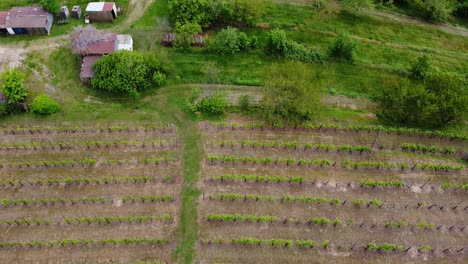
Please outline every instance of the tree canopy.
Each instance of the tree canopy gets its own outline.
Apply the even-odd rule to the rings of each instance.
[[[60,4],[59,0],[41,0],[40,3],[43,7],[46,10],[54,14],[59,12],[60,8]]]
[[[27,88],[24,82],[25,80],[25,76],[18,68],[8,69],[8,68],[1,74],[1,90],[7,98],[7,102],[10,104],[24,101],[24,100],[28,94]]]
[[[274,125],[295,124],[302,122],[306,120],[310,120],[317,111],[321,103],[319,89],[313,85],[314,81],[311,73],[303,63],[293,61],[280,64],[273,65],[264,78],[263,85],[263,90],[264,96],[262,100],[261,106],[263,114],[267,121]]]
[[[129,52],[131,51],[122,50],[105,56],[94,65],[95,76],[91,80],[91,84],[94,88],[114,92],[120,92],[127,93],[133,96],[137,96],[140,91],[146,90],[151,87],[159,87],[164,84],[165,76],[163,73],[162,66],[160,62],[153,53]]]
[[[403,125],[427,127],[440,127],[452,123],[460,123],[468,113],[468,87],[465,78],[459,74],[439,72],[431,73],[426,79],[419,81],[411,81],[407,79],[399,80],[394,80],[384,87],[381,94],[376,98],[379,104],[378,115],[384,122],[390,123],[396,125]]]

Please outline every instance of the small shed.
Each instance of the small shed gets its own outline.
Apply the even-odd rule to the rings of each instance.
[[[8,35],[7,34],[8,32],[6,28],[6,17],[8,13],[8,11],[5,11],[1,12],[0,10],[0,36]]]
[[[117,35],[116,42],[116,51],[119,50],[124,50],[133,51],[133,40],[131,36],[129,35]]]
[[[93,55],[91,56],[87,56],[83,57],[83,59],[81,67],[80,78],[82,82],[84,82],[88,83],[95,75],[93,67],[96,62],[103,57],[100,55]]]
[[[81,17],[81,12],[82,14],[81,7],[79,6],[73,6],[72,11],[72,17],[76,19],[80,19]]]
[[[53,19],[53,15],[45,10],[39,6],[29,6],[27,7],[13,7],[8,13],[6,17],[5,25],[7,30],[9,34],[14,35],[28,34],[32,35],[43,34],[49,34],[52,26]]]
[[[169,47],[173,46],[174,43],[176,39],[176,35],[173,33],[165,33],[164,36],[162,43],[164,46]]]
[[[90,2],[87,6],[86,11],[89,16],[89,18],[92,22],[96,21],[105,22],[113,22],[114,19],[117,18],[117,8],[114,2]]]

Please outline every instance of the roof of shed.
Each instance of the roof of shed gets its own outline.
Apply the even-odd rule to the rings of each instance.
[[[109,33],[109,35],[105,38],[99,41],[93,43],[89,43],[85,51],[86,54],[91,54],[95,55],[97,54],[101,55],[113,53],[115,50],[115,45],[117,34],[113,33]]]
[[[92,12],[107,11],[111,11],[115,5],[115,3],[113,2],[91,2],[87,5],[86,10],[88,12]]]
[[[8,11],[0,11],[0,28],[4,28],[6,23],[6,16],[8,15]]]
[[[83,59],[83,61],[81,67],[80,78],[82,79],[91,78],[95,76],[94,69],[93,71],[93,66],[96,62],[97,61],[103,57],[100,55],[94,55],[92,56],[85,56]]]
[[[8,13],[5,20],[5,26],[9,28],[30,28],[43,27],[47,24],[48,12],[39,6],[30,6],[28,7],[13,7]]]

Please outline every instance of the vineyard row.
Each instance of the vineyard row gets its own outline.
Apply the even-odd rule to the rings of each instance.
[[[206,143],[206,146],[215,146],[223,148],[226,147],[235,148],[233,147],[243,148],[247,147],[254,148],[278,148],[300,150],[298,149],[317,151],[324,151],[328,152],[332,151],[354,153],[352,152],[367,153],[371,153],[373,150],[372,146],[362,145],[351,145],[347,144],[345,145],[323,144],[301,143],[294,141],[287,142],[269,141],[261,141],[243,140],[239,142],[233,141],[223,140],[209,143]],[[448,155],[457,153],[455,147],[448,147],[428,146],[417,144],[403,143],[398,146],[401,151],[410,152],[432,153],[433,154],[438,153]],[[378,146],[378,149],[383,150],[384,146]],[[390,149],[395,150],[396,146]]]
[[[128,177],[124,177],[112,178],[108,177],[100,178],[65,178],[61,179],[55,178],[32,180],[4,180],[0,181],[0,187],[9,188],[19,188],[27,186],[33,187],[40,186],[62,186],[64,187],[76,185],[87,185],[92,184],[96,185],[119,184],[123,184],[127,183],[134,184],[142,183],[155,182],[157,178],[150,176],[130,176]],[[159,180],[164,183],[174,183],[174,177],[169,175],[163,177]]]
[[[228,181],[241,181],[245,182],[268,183],[278,183],[301,184],[309,182],[313,185],[317,183],[316,179],[312,180],[308,180],[306,176],[283,176],[273,175],[269,176],[263,175],[239,175],[226,174],[222,175],[217,175],[209,180],[215,180],[223,182]],[[407,184],[399,180],[385,181],[364,180],[359,182],[358,186],[362,187],[377,188],[375,187],[386,188],[399,188],[410,187],[414,184]],[[468,184],[464,183],[463,184],[459,184],[443,183],[440,187],[440,189],[445,190],[457,190],[468,191]],[[342,184],[350,187],[354,186],[352,182],[349,182],[346,184]],[[322,182],[323,185],[327,186],[330,181],[325,181],[327,182]],[[337,182],[335,185],[336,186],[340,185]]]
[[[173,125],[161,126],[151,125],[147,125],[137,126],[108,126],[104,127],[100,126],[96,127],[71,127],[67,126],[61,127],[28,127],[6,128],[0,130],[4,135],[20,135],[29,134],[33,135],[38,134],[64,134],[87,133],[119,133],[127,132],[125,133],[140,132],[151,132],[172,133],[177,131]]]
[[[409,128],[402,128],[367,125],[356,125],[326,124],[306,124],[293,127],[275,127],[269,126],[263,123],[241,123],[243,124],[235,123],[227,124],[224,122],[212,122],[213,126],[221,130],[225,129],[238,130],[274,130],[287,131],[291,130],[298,131],[307,131],[330,132],[354,132],[383,133],[398,135],[412,136],[434,138],[464,141],[468,138],[465,135],[447,132],[415,129]]]
[[[14,151],[23,150],[68,150],[76,148],[96,149],[103,148],[108,148],[112,147],[116,148],[121,147],[138,147],[143,148],[150,147],[154,148],[159,147],[169,147],[178,145],[178,141],[156,140],[139,141],[133,140],[112,140],[110,141],[91,141],[67,142],[28,142],[6,143],[0,143],[0,150],[16,150]]]
[[[86,204],[98,204],[111,203],[115,202],[111,199],[100,197],[84,197],[82,198],[54,198],[32,199],[0,199],[0,205],[5,207],[10,206],[28,206],[32,205],[39,206],[65,205]],[[121,198],[124,203],[147,202],[167,202],[174,201],[174,197],[169,195],[162,195],[158,196],[125,196]]]
[[[242,156],[235,156],[231,155],[225,156],[209,155],[206,159],[212,163],[217,162],[222,162],[241,163],[245,164],[249,163],[254,164],[269,165],[304,166],[336,167],[338,162],[330,160],[324,159],[307,160],[301,159],[297,160],[293,158],[256,157]],[[447,164],[418,163],[411,165],[407,163],[393,163],[374,161],[355,161],[345,160],[341,162],[341,167],[351,169],[396,169],[398,168],[402,170],[409,169],[413,170],[417,169],[422,170],[445,171],[460,171],[464,170],[464,166],[459,164],[459,166]]]
[[[225,239],[205,239],[201,240],[201,243],[211,245],[219,245],[226,244],[248,246],[259,246],[264,245],[278,247],[290,248],[294,246],[300,248],[312,248],[317,247],[325,250],[330,247],[331,244],[329,240],[325,240],[322,242],[316,242],[312,240],[298,240],[276,239],[258,239],[250,237],[241,237],[243,238]],[[405,247],[405,246],[388,243],[380,244],[369,242],[368,244],[360,246],[354,244],[349,247],[348,250],[354,250],[361,247],[363,251],[382,252],[391,252],[395,253],[400,252],[407,252],[413,248],[413,246]],[[415,247],[419,253],[435,252],[434,248],[428,245],[423,245]],[[446,254],[452,253],[449,248],[442,251]],[[462,249],[454,250],[457,254],[464,250],[464,246]],[[343,246],[337,246],[336,249],[343,250]]]
[[[208,200],[227,201],[251,201],[260,202],[258,201],[269,202],[292,203],[313,204],[328,204],[332,206],[336,206],[340,205],[344,207],[347,203],[356,208],[370,208],[368,207],[382,208],[386,201],[381,201],[378,199],[374,199],[366,202],[362,199],[358,199],[351,201],[346,200],[342,201],[337,198],[314,197],[308,196],[293,196],[285,195],[280,197],[269,195],[246,194],[230,193],[223,193],[225,194],[208,195]],[[447,209],[456,210],[460,207],[464,211],[468,210],[468,205],[463,208],[458,205],[450,206],[433,204],[429,205],[425,202],[419,202],[416,204],[407,203],[403,204],[389,204],[385,207],[394,208],[397,206],[406,209],[430,209],[434,208],[442,210]],[[203,199],[205,199],[205,195],[203,192]]]
[[[0,164],[0,169],[9,167],[14,168],[24,168],[22,167],[31,168],[39,168],[43,167],[47,168],[52,167],[73,167],[77,166],[88,167],[99,165],[97,160],[93,158],[86,158],[81,160],[53,160],[31,161],[19,161],[9,162],[5,164]],[[100,161],[100,165],[112,165],[137,164],[143,164],[147,165],[150,164],[154,164],[158,165],[176,161],[176,159],[171,157],[163,158],[157,157],[159,158],[149,158],[137,161],[134,161],[126,159],[119,160],[109,159]]]
[[[65,223],[70,225],[73,224],[91,224],[95,223],[100,224],[125,223],[131,224],[134,223],[140,223],[156,221],[173,222],[173,218],[169,215],[150,216],[144,215],[140,215],[136,216],[126,216],[104,217],[91,217],[69,218],[65,218]],[[49,219],[33,218],[26,218],[24,219],[16,219],[4,220],[0,219],[0,225],[17,226],[34,226],[57,224],[61,224],[61,222],[53,222]]]
[[[35,248],[48,247],[46,248],[55,247],[73,247],[86,246],[109,245],[119,245],[142,244],[148,244],[161,245],[169,243],[168,239],[162,238],[124,238],[122,239],[115,239],[93,240],[83,240],[69,239],[58,241],[31,241],[27,242],[11,241],[0,241],[0,248],[30,248],[37,247]]]
[[[435,230],[440,231],[444,230],[453,231],[458,230],[463,232],[467,226],[447,225],[440,225],[436,226],[435,224],[427,222],[420,222],[411,224],[404,220],[398,221],[388,221],[381,223],[367,223],[363,221],[358,222],[351,219],[344,221],[339,218],[331,219],[319,217],[313,217],[307,220],[291,217],[282,219],[276,216],[266,215],[261,216],[253,215],[229,214],[211,214],[204,217],[209,222],[244,223],[264,223],[271,224],[276,223],[285,225],[290,224],[298,225],[300,224],[313,225],[318,225],[322,227],[330,226],[337,227],[355,227],[362,228],[366,226],[373,229],[378,227],[399,229],[402,228],[407,228],[421,230]]]

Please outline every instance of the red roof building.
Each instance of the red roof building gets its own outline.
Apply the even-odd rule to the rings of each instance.
[[[49,34],[52,26],[53,19],[53,15],[45,10],[40,6],[29,6],[27,7],[13,7],[7,14],[5,18],[5,27],[11,35],[31,34]]]
[[[90,56],[85,56],[83,59],[81,67],[80,77],[81,81],[86,82],[88,82],[90,78],[94,77],[95,73],[94,72],[93,67],[96,62],[97,61],[103,57],[100,55],[92,55]]]

